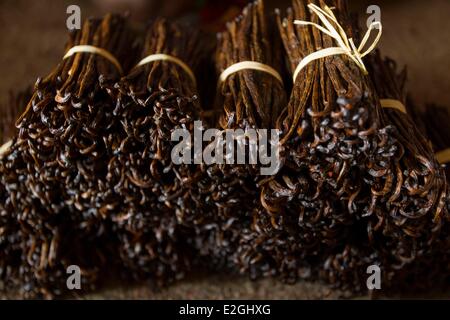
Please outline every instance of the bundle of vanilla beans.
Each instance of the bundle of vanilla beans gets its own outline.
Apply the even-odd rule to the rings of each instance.
[[[382,281],[385,289],[389,290],[438,288],[442,284],[448,283],[449,273],[450,218],[448,208],[448,188],[444,171],[436,159],[434,150],[424,132],[425,126],[413,102],[407,98],[405,69],[398,73],[395,61],[382,58],[378,51],[365,60],[374,87],[382,105],[385,99],[399,100],[405,109],[384,107],[381,114],[383,126],[393,126],[391,136],[396,140],[397,150],[395,156],[388,162],[384,159],[370,158],[367,163],[368,168],[363,178],[366,185],[356,199],[358,223],[352,229],[351,233],[363,235],[364,237],[345,242],[342,250],[329,255],[320,272],[322,278],[341,287],[352,289],[357,288],[365,289],[363,272],[371,265],[378,265],[382,271]],[[371,171],[375,167],[377,171]]]
[[[258,215],[260,227],[269,239],[277,239],[272,247],[276,271],[287,281],[295,281],[299,278],[318,278],[322,270],[318,267],[328,257],[343,250],[347,241],[364,241],[364,229],[357,214],[356,202],[360,200],[364,184],[365,164],[371,155],[380,154],[388,160],[395,151],[395,140],[390,138],[390,128],[381,126],[380,107],[370,81],[347,55],[337,55],[311,62],[300,72],[294,82],[289,102],[276,124],[283,133],[281,143],[285,150],[284,166],[279,173],[261,181],[261,209]],[[302,59],[319,49],[334,46],[333,41],[328,35],[315,28],[293,24],[295,20],[319,22],[317,15],[309,11],[306,2],[294,1],[285,18],[277,11],[277,22],[287,55],[291,77]],[[349,37],[355,33],[343,2],[339,1],[329,4]],[[311,2],[324,7],[325,3]],[[334,283],[340,278],[329,280]]]
[[[116,236],[111,230],[107,214],[107,202],[111,191],[106,184],[107,166],[115,145],[119,142],[113,133],[117,132],[120,121],[113,116],[115,102],[109,93],[108,86],[118,80],[121,75],[115,66],[102,56],[88,53],[79,53],[64,59],[46,78],[38,80],[25,110],[15,123],[18,129],[13,138],[11,146],[1,157],[1,225],[0,246],[2,250],[0,277],[6,288],[18,287],[24,297],[50,297],[66,291],[67,269],[70,265],[78,266],[81,272],[82,288],[89,289],[114,263]],[[108,15],[101,19],[89,19],[80,30],[72,33],[66,46],[67,50],[77,45],[90,45],[106,49],[119,60],[126,70],[134,58],[129,54],[133,39],[123,16]]]
[[[179,65],[171,61],[158,60],[134,68],[116,85],[117,97],[116,107],[114,114],[120,125],[116,132],[117,145],[113,146],[113,155],[109,160],[107,171],[107,183],[113,194],[108,207],[108,214],[114,222],[114,233],[120,240],[118,249],[124,269],[136,280],[147,279],[163,284],[182,277],[190,267],[194,254],[189,246],[188,223],[183,223],[190,212],[196,210],[190,192],[196,185],[199,180],[199,175],[194,165],[186,164],[175,165],[171,158],[172,150],[179,141],[172,141],[172,133],[178,129],[183,129],[193,136],[194,121],[201,119],[202,112],[196,81]],[[195,29],[184,24],[170,23],[163,19],[157,19],[148,26],[140,60],[155,54],[165,54],[189,63],[189,68],[198,76],[204,63],[206,50],[200,33]]]
[[[416,125],[414,120],[407,113],[394,108],[384,108],[382,118],[385,124],[394,125],[396,129],[392,134],[398,142],[398,152],[391,163],[386,163],[376,158],[371,160],[376,163],[379,174],[371,181],[372,189],[371,202],[375,204],[361,209],[367,210],[368,235],[373,247],[380,252],[381,265],[392,265],[392,270],[385,271],[388,281],[402,283],[404,277],[410,277],[407,270],[414,269],[420,263],[420,268],[417,273],[416,283],[423,282],[430,284],[430,281],[422,281],[428,276],[436,281],[447,276],[445,271],[448,267],[445,257],[449,249],[450,233],[450,215],[447,209],[446,202],[449,196],[445,171],[435,157],[435,152],[428,139]],[[380,99],[393,99],[401,102],[407,109],[414,109],[413,104],[407,100],[404,71],[397,75],[395,62],[389,59],[382,60],[379,54],[374,54],[368,59],[369,73]],[[434,268],[433,276],[420,274],[427,268]],[[434,260],[442,258],[441,264]],[[437,263],[441,267],[434,267]]]
[[[358,45],[361,34],[355,20],[350,17],[344,0],[295,0],[284,16],[277,10],[274,17],[267,15],[262,0],[252,3],[218,35],[215,57],[210,39],[191,26],[158,18],[149,24],[143,37],[129,27],[125,17],[113,15],[88,20],[81,30],[71,33],[65,51],[82,44],[104,49],[116,58],[121,68],[100,53],[80,52],[67,56],[45,79],[38,79],[31,94],[18,94],[0,113],[0,141],[5,144],[0,153],[0,288],[18,288],[23,297],[51,297],[70,293],[67,286],[67,268],[73,264],[81,269],[82,289],[91,290],[113,274],[162,286],[185,276],[194,267],[231,271],[255,278],[273,276],[292,283],[299,279],[318,280],[351,292],[366,291],[367,269],[371,264],[381,267],[382,289],[429,288],[437,282],[447,283],[450,272],[450,223],[448,181],[444,168],[434,155],[450,145],[442,108],[430,107],[422,114],[407,97],[405,71],[398,73],[395,62],[373,53],[364,59],[367,73],[347,55],[334,55],[312,61],[293,79],[297,66],[305,57],[323,48],[336,46],[335,40],[316,26],[296,24],[295,20],[322,23],[310,5],[331,9],[346,35]],[[195,149],[195,130],[218,129],[213,141],[223,141],[226,129],[244,133],[233,147],[245,150],[246,164],[237,163],[236,154],[229,154],[222,143],[223,162],[195,162],[210,146],[201,136],[200,151]],[[262,174],[263,164],[249,161],[254,142],[245,133],[257,129],[277,129],[280,133],[277,170],[269,175]],[[179,145],[180,132],[188,136],[187,162],[175,163]],[[258,63],[263,69],[242,68],[222,79],[223,72],[241,62]],[[203,97],[212,97],[211,85],[219,80],[213,104]],[[386,98],[406,107],[404,111],[386,104]],[[215,63],[216,76],[208,74],[210,64]]]
[[[285,132],[282,142],[288,151],[285,166],[280,174],[268,180],[262,191],[266,212],[280,221],[270,232],[277,233],[292,229],[295,222],[299,234],[291,233],[292,240],[284,244],[291,254],[279,262],[280,267],[289,265],[290,270],[279,271],[290,279],[302,276],[299,272],[306,260],[320,267],[305,273],[309,277],[318,277],[338,286],[354,290],[365,287],[365,269],[373,264],[382,266],[385,287],[397,288],[417,265],[427,261],[429,254],[448,249],[448,235],[449,215],[445,207],[447,196],[447,186],[444,172],[435,159],[433,151],[408,115],[393,109],[381,108],[382,99],[395,99],[406,105],[402,89],[403,83],[375,56],[367,59],[369,77],[346,55],[337,55],[310,62],[299,74],[294,85],[285,116],[277,124]],[[303,1],[294,1],[292,9],[288,10],[286,19],[278,18],[278,23],[292,71],[308,55],[322,48],[332,47],[335,41],[320,29],[310,26],[293,24],[295,20],[321,22]],[[358,29],[348,16],[345,1],[310,1],[321,8],[332,7],[337,20],[347,35],[358,43]]]
[[[32,89],[28,88],[18,92],[9,92],[9,98],[5,104],[0,107],[0,144],[5,144],[9,142],[13,138],[16,131],[15,122],[17,118],[23,111],[31,97],[31,90]]]
[[[257,142],[254,137],[236,141],[234,146],[236,153],[239,147],[247,157],[245,164],[238,164],[236,154],[230,155],[234,164],[229,164],[225,146],[221,147],[225,156],[222,162],[206,166],[201,169],[203,174],[196,201],[205,210],[196,212],[197,220],[201,221],[199,237],[196,241],[201,249],[200,254],[205,256],[208,264],[212,259],[214,268],[225,267],[234,271],[249,272],[254,278],[259,273],[271,274],[272,269],[266,260],[260,258],[261,253],[251,248],[258,242],[264,242],[255,223],[258,213],[255,209],[259,204],[259,192],[257,184],[259,179],[260,165],[250,163],[249,156],[251,145]],[[286,103],[286,92],[282,79],[278,79],[267,73],[256,70],[244,69],[230,75],[218,83],[215,104],[216,119],[213,128],[223,130],[219,137],[225,139],[224,130],[245,133],[252,130],[274,128],[275,123]],[[228,23],[224,32],[218,34],[218,40],[216,52],[216,69],[218,75],[237,63],[251,61],[266,65],[282,73],[283,61],[280,38],[265,12],[263,1],[257,1],[247,6],[239,17]]]

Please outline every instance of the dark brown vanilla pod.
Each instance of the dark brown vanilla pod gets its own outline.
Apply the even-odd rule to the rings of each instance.
[[[445,173],[436,159],[433,149],[428,140],[417,128],[414,120],[406,113],[394,108],[385,107],[382,114],[382,120],[385,124],[394,126],[396,130],[392,132],[392,136],[398,141],[399,150],[394,158],[389,162],[381,161],[375,157],[368,163],[376,173],[366,179],[371,186],[370,205],[362,216],[368,227],[368,234],[371,245],[389,260],[395,272],[401,272],[401,268],[435,252],[442,246],[442,238],[448,238],[449,215],[445,203],[448,196],[448,188]],[[369,72],[383,106],[385,99],[392,99],[398,101],[405,106],[407,103],[406,99],[404,77],[397,74],[395,62],[389,59],[383,60],[379,54],[373,54],[367,61]]]
[[[105,183],[108,163],[115,140],[117,122],[113,116],[115,102],[110,96],[108,86],[121,77],[118,68],[102,55],[90,52],[80,52],[66,58],[44,79],[38,80],[26,109],[17,121],[18,134],[13,140],[13,144],[1,160],[2,193],[1,211],[8,224],[1,239],[1,245],[8,253],[4,258],[5,279],[16,283],[25,297],[49,297],[70,292],[66,286],[67,268],[72,264],[80,267],[82,288],[87,290],[97,283],[98,273],[107,263],[105,257],[109,256],[109,262],[114,261],[114,248],[115,237],[109,230],[109,223],[105,215],[109,193]],[[101,19],[91,19],[85,22],[82,29],[71,33],[66,49],[84,45],[91,46],[108,52],[118,60],[124,69],[131,64],[129,51],[132,47],[131,34],[123,16],[108,15]]]
[[[120,124],[115,134],[118,142],[113,149],[113,155],[109,160],[107,177],[108,187],[113,193],[108,211],[114,224],[114,231],[120,241],[118,248],[124,272],[137,280],[150,280],[158,285],[163,285],[180,278],[189,270],[193,254],[189,242],[193,235],[188,233],[190,229],[189,213],[201,209],[202,203],[195,204],[191,195],[197,187],[197,170],[193,163],[175,163],[171,153],[180,141],[172,141],[172,133],[182,129],[193,137],[194,121],[201,120],[201,111],[196,84],[196,77],[191,77],[201,72],[200,67],[205,56],[203,51],[202,36],[196,29],[181,23],[170,22],[164,19],[157,19],[149,25],[140,59],[157,59],[137,66],[116,86],[117,100],[115,114]]]

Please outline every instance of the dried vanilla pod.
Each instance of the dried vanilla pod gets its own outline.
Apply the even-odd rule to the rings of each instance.
[[[119,251],[124,271],[136,279],[148,279],[161,286],[182,277],[190,267],[192,258],[192,249],[189,244],[192,231],[188,213],[198,210],[190,194],[197,187],[198,175],[195,165],[186,164],[176,165],[171,158],[172,148],[179,143],[171,140],[171,134],[177,129],[185,129],[192,134],[195,120],[200,120],[201,110],[195,79],[191,78],[188,72],[175,62],[166,60],[157,60],[134,68],[117,86],[117,101],[114,113],[120,123],[115,135],[119,143],[113,147],[113,155],[109,161],[107,177],[109,189],[113,191],[113,202],[108,209],[108,215],[112,218],[114,225],[114,232],[119,238]],[[200,67],[204,58],[202,36],[197,30],[183,24],[170,22],[164,19],[157,19],[150,24],[147,31],[144,46],[140,55],[140,59],[157,54],[163,54],[179,59],[197,75],[201,71]]]
[[[18,132],[10,149],[2,160],[2,216],[7,218],[11,232],[2,238],[2,244],[14,257],[6,268],[17,270],[9,280],[16,282],[25,297],[50,297],[67,292],[66,279],[66,268],[73,263],[81,268],[84,288],[88,289],[98,281],[99,272],[105,264],[114,262],[115,235],[109,231],[110,223],[105,215],[104,201],[109,191],[106,187],[106,167],[110,156],[117,124],[113,116],[115,104],[109,93],[108,87],[121,76],[116,66],[99,54],[81,52],[66,58],[44,79],[39,79],[25,111],[16,122]],[[131,42],[131,34],[123,16],[108,15],[101,19],[91,19],[85,22],[82,29],[71,33],[66,49],[79,45],[91,45],[107,51],[117,59],[125,70],[131,65],[133,57],[129,53]]]

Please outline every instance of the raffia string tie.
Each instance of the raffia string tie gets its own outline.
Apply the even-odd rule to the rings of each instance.
[[[436,158],[440,164],[446,164],[450,163],[450,149],[446,149],[442,151],[436,153]]]
[[[157,54],[152,54],[144,58],[137,64],[135,68],[137,68],[149,63],[157,61],[165,61],[174,63],[181,67],[191,79],[195,86],[197,86],[195,74],[194,73],[188,65],[178,58],[175,57],[170,55],[159,53]]]
[[[331,8],[326,5],[323,9],[314,4],[309,4],[308,7],[312,13],[315,13],[320,19],[324,26],[308,21],[295,20],[294,24],[306,26],[309,25],[316,27],[317,29],[333,38],[339,46],[322,49],[312,53],[301,60],[301,61],[294,71],[293,80],[295,82],[301,70],[313,61],[319,59],[335,55],[347,55],[357,64],[364,74],[368,73],[362,59],[365,56],[375,49],[382,35],[382,23],[377,21],[371,23],[358,48],[356,46],[352,38],[348,38],[343,28],[339,23]],[[378,29],[378,33],[373,42],[366,51],[363,51],[368,41],[373,29]]]
[[[68,50],[63,59],[66,59],[77,53],[86,53],[97,54],[101,56],[109,61],[116,67],[120,74],[121,75],[123,74],[123,70],[120,63],[119,62],[111,53],[104,49],[97,47],[89,45],[77,45]]]
[[[398,100],[392,99],[380,99],[380,103],[383,108],[386,108],[395,109],[402,112],[406,114],[407,112],[405,107],[403,103]]]
[[[267,73],[271,75],[275,78],[283,85],[283,80],[280,74],[273,68],[265,64],[253,61],[241,61],[243,62],[236,63],[230,66],[223,71],[220,75],[218,85],[219,85],[227,80],[227,78],[233,74],[243,70],[254,70],[261,71]]]

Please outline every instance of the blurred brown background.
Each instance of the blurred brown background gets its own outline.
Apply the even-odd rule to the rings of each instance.
[[[63,54],[66,37],[66,7],[74,3],[81,7],[83,20],[92,15],[99,15],[112,9],[121,12],[129,9],[135,22],[141,22],[154,15],[162,15],[167,17],[188,16],[191,20],[206,23],[213,21],[230,1],[216,1],[210,10],[197,14],[206,0],[168,0],[164,1],[140,0],[83,0],[0,0],[0,25],[3,31],[0,40],[0,102],[6,102],[9,90],[16,91],[34,83],[38,76],[45,76],[60,60]],[[401,66],[407,65],[409,72],[409,88],[413,98],[421,105],[432,102],[450,106],[450,18],[450,0],[348,0],[353,10],[365,16],[367,5],[376,4],[380,6],[384,31],[380,46],[383,53],[397,60]],[[276,298],[302,299],[339,297],[339,293],[317,284],[307,283],[300,283],[294,286],[284,285],[272,280],[252,282],[245,279],[225,276],[209,276],[205,275],[186,280],[160,292],[153,292],[144,285],[131,287],[117,285],[87,297],[92,298],[207,299],[234,298],[253,299]],[[290,2],[285,0],[266,1],[266,6],[272,9],[276,6],[287,7]],[[225,11],[225,16],[232,15],[235,11]],[[443,296],[437,293],[426,297]],[[243,1],[233,0],[238,4]]]

